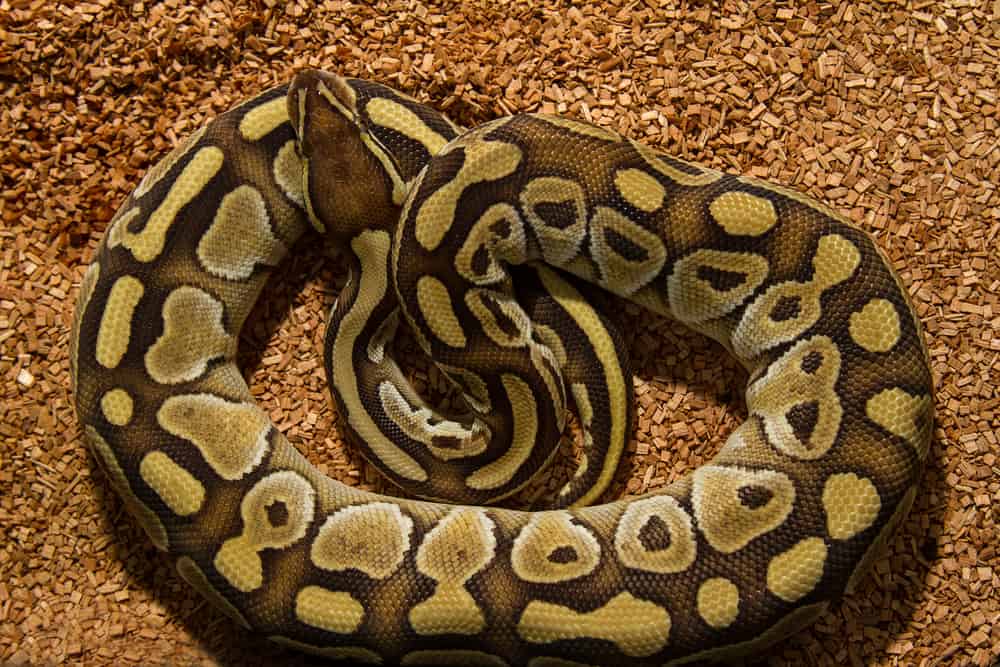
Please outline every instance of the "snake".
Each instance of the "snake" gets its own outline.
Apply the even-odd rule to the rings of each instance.
[[[727,661],[754,654],[808,626],[862,580],[911,509],[931,444],[933,381],[919,319],[902,281],[871,236],[830,207],[793,189],[681,160],[595,124],[552,114],[515,114],[464,130],[430,107],[379,83],[308,70],[207,122],[151,168],[114,215],[81,282],[70,343],[72,383],[84,439],[125,506],[186,582],[240,626],[301,652],[366,664],[564,667],[574,665],[675,665]],[[343,245],[352,274],[332,313],[324,347],[325,364],[350,440],[413,499],[365,492],[325,476],[290,443],[255,401],[235,361],[239,333],[268,277],[301,237],[325,235]],[[674,319],[722,344],[747,370],[746,417],[708,463],[654,492],[595,505],[623,450],[631,417],[630,370],[614,311],[622,299]],[[546,509],[516,510],[488,504],[518,490],[526,476],[544,468],[565,425],[572,402],[587,440],[580,469]],[[403,321],[461,399],[447,411],[424,402],[391,358],[391,339]]]

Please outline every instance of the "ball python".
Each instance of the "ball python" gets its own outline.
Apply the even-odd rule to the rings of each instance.
[[[932,378],[920,326],[902,283],[871,238],[830,208],[793,190],[681,161],[593,124],[538,113],[505,117],[462,132],[432,110],[377,84],[308,71],[208,122],[152,168],[115,215],[81,284],[70,350],[76,405],[86,441],[115,489],[157,547],[167,552],[181,577],[240,625],[301,651],[364,663],[494,665],[677,665],[728,660],[761,650],[812,622],[841,594],[854,588],[910,509],[931,441]],[[509,448],[467,476],[463,487],[498,492],[534,455],[529,445],[558,439],[568,394],[582,414],[620,414],[626,392],[606,391],[624,366],[595,310],[563,272],[682,322],[720,342],[748,369],[747,416],[709,463],[659,491],[606,504],[531,512],[374,495],[327,478],[298,453],[254,402],[234,359],[240,329],[271,269],[307,229],[340,229],[358,265],[335,326],[361,332],[380,303],[396,304],[422,347],[462,392],[473,417],[438,415],[401,389],[413,421],[395,431],[457,429],[462,448],[475,443],[474,415],[496,411]],[[603,364],[606,402],[588,401],[584,390],[566,389],[561,332],[545,332],[510,272],[539,264],[530,293],[558,304],[559,317],[574,319],[593,357]],[[357,368],[358,342],[332,331],[326,352],[339,400],[373,416],[381,412],[343,370]],[[423,465],[391,440],[393,429],[375,428],[355,434],[383,438],[384,466],[405,478]],[[379,364],[386,336],[364,334],[363,365]],[[387,226],[377,209],[386,197],[399,218]],[[400,421],[406,411],[381,413]]]

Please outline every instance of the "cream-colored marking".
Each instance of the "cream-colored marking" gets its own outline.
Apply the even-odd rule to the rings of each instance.
[[[366,347],[366,353],[370,362],[377,365],[382,364],[385,358],[385,348],[393,339],[398,328],[399,322],[399,309],[397,308],[380,322],[378,324],[376,330],[370,339]],[[337,305],[336,302],[331,312],[336,311]]]
[[[814,460],[826,454],[835,442],[840,428],[843,411],[839,397],[835,389],[841,366],[841,356],[836,344],[826,336],[816,336],[809,339],[801,340],[768,367],[766,374],[751,384],[746,390],[746,402],[750,413],[761,417],[769,442],[784,453],[799,459]],[[814,412],[810,433],[797,433],[794,422],[796,409],[802,410],[804,405]]]
[[[675,262],[668,280],[668,294],[671,312],[679,320],[693,326],[728,314],[737,308],[764,282],[769,272],[769,264],[766,257],[748,252],[735,252],[701,249]],[[741,277],[740,282],[724,289],[719,289],[699,273],[708,270],[730,274],[737,274]]]
[[[828,550],[822,538],[813,537],[803,539],[794,546],[770,560],[767,571],[767,586],[770,591],[787,602],[795,602],[812,592],[823,576]]]
[[[881,391],[866,402],[866,413],[868,418],[891,433],[904,439],[914,448],[921,459],[926,457],[930,440],[930,413],[932,409],[932,398],[928,395],[913,396],[899,386]]]
[[[366,230],[351,240],[351,246],[363,266],[376,267],[372,270],[362,271],[359,278],[358,297],[354,305],[344,316],[336,333],[331,353],[333,360],[333,384],[339,388],[347,420],[351,427],[367,444],[382,463],[399,476],[418,482],[427,481],[427,473],[420,464],[384,435],[379,427],[371,418],[365,406],[361,404],[358,383],[358,377],[354,370],[353,352],[357,339],[370,318],[372,311],[390,286],[384,269],[390,247],[390,237],[386,231]]]
[[[414,521],[402,513],[398,505],[386,502],[373,502],[362,505],[345,507],[327,517],[311,547],[310,558],[316,566],[329,571],[341,571],[356,569],[374,579],[384,579],[390,576],[398,569],[410,547]]]
[[[794,189],[768,182],[762,181],[751,177],[741,176],[736,179],[746,184],[782,195],[818,212],[823,216],[827,217],[849,226],[854,226],[852,222],[832,208],[822,202]]]
[[[527,582],[549,584],[567,581],[590,574],[599,564],[601,552],[600,545],[589,529],[572,521],[572,515],[564,510],[535,513],[514,541],[511,556],[511,564],[516,575]]]
[[[258,141],[285,123],[289,122],[289,118],[287,106],[287,100],[283,95],[256,106],[245,113],[239,122],[239,130],[244,139],[248,141]]]
[[[133,400],[130,394],[125,390],[121,388],[115,388],[107,392],[102,396],[100,404],[103,413],[107,421],[117,426],[124,426],[130,422],[133,414]]]
[[[385,413],[403,432],[406,436],[417,442],[423,443],[433,455],[440,460],[446,461],[478,455],[485,450],[492,436],[489,426],[477,418],[470,426],[448,419],[436,421],[434,412],[425,405],[411,406],[396,385],[388,381],[384,381],[379,384],[379,399]],[[446,438],[460,443],[459,447],[441,447],[435,444],[437,438]]]
[[[550,349],[557,363],[559,368],[564,368],[569,361],[569,357],[562,339],[559,334],[554,328],[542,323],[532,322],[532,330],[543,343],[546,346]]]
[[[250,277],[257,265],[276,266],[287,252],[287,247],[273,235],[266,204],[260,192],[250,185],[240,185],[224,196],[218,206],[212,223],[200,240],[197,247],[198,258],[209,273],[230,280],[240,280]]]
[[[513,432],[510,448],[501,457],[477,470],[468,477],[466,482],[469,487],[476,490],[492,489],[500,487],[511,479],[529,457],[534,446],[538,428],[538,407],[533,393],[529,385],[517,375],[503,373],[501,379],[513,411]]]
[[[268,637],[268,640],[296,651],[334,660],[346,660],[368,664],[382,665],[382,658],[376,653],[363,647],[351,646],[337,646],[333,647],[312,645],[282,636],[273,635]]]
[[[704,581],[699,588],[697,595],[697,604],[699,613],[706,623],[719,630],[729,627],[738,617],[740,596],[737,586],[727,579],[720,577],[714,577]]]
[[[557,361],[552,351],[543,345],[533,341],[529,346],[529,356],[535,370],[544,382],[547,395],[557,419],[557,429],[561,432],[565,425],[566,415],[564,410],[566,401],[565,390]]]
[[[417,552],[416,565],[419,572],[435,580],[437,584],[432,596],[414,606],[409,613],[409,621],[414,631],[421,635],[442,634],[477,634],[485,628],[486,619],[473,597],[465,587],[466,582],[495,558],[496,546],[493,523],[481,509],[459,507],[454,509],[426,535]]]
[[[396,101],[383,97],[374,97],[367,102],[365,109],[371,121],[378,125],[395,131],[423,145],[431,156],[435,155],[448,143],[447,139],[432,129],[412,111]]]
[[[529,602],[518,623],[517,630],[520,638],[532,643],[544,643],[581,638],[605,639],[614,643],[622,653],[631,657],[646,657],[658,652],[668,644],[671,626],[671,617],[665,609],[651,602],[637,598],[626,592],[621,592],[606,604],[592,611],[581,613],[569,607],[536,600]]]
[[[250,624],[239,610],[212,585],[202,570],[193,559],[188,556],[180,556],[176,562],[176,568],[178,573],[191,587],[197,591],[217,609],[224,613],[243,627],[249,630]]]
[[[849,321],[849,331],[853,341],[869,352],[880,353],[889,352],[900,339],[901,333],[899,316],[893,304],[888,300],[876,298],[871,300],[859,311],[852,314]]]
[[[213,471],[225,480],[239,480],[258,466],[266,453],[271,425],[270,419],[259,407],[252,403],[231,402],[212,394],[188,394],[172,396],[166,399],[157,413],[158,424],[168,433],[189,441],[196,446]]]
[[[242,534],[225,541],[215,556],[213,563],[217,571],[237,590],[248,593],[261,587],[264,581],[263,564],[259,554],[262,549],[282,549],[291,546],[303,538],[313,518],[315,491],[310,483],[298,473],[291,470],[282,470],[268,475],[257,482],[243,498],[240,508],[243,525]],[[281,517],[273,522],[269,510],[276,507],[282,508]]]
[[[142,283],[135,277],[127,275],[118,278],[112,286],[106,301],[100,323],[96,342],[95,355],[98,362],[107,369],[116,368],[126,353],[131,336],[132,322],[135,309],[143,295],[144,290]]]
[[[188,471],[174,461],[167,453],[160,451],[152,451],[144,456],[139,466],[140,476],[149,486],[174,513],[180,516],[190,516],[201,509],[206,494],[205,486]]]
[[[449,650],[424,650],[414,651],[405,655],[401,661],[400,665],[431,665],[441,667],[451,666],[460,667],[507,667],[508,663],[498,656],[475,650],[453,649]]]
[[[438,367],[445,375],[463,394],[464,400],[475,410],[481,413],[487,413],[492,410],[492,406],[488,387],[485,381],[478,375],[470,370],[438,362]]]
[[[101,465],[111,484],[123,501],[127,509],[137,520],[155,546],[162,551],[168,551],[169,541],[167,531],[160,519],[149,507],[136,496],[132,489],[129,481],[119,463],[114,452],[97,430],[90,426],[85,426],[85,439]]]
[[[204,125],[182,140],[163,158],[148,170],[132,194],[133,201],[139,199],[156,186],[171,169],[204,135],[208,126]]]
[[[273,163],[273,176],[276,182],[286,197],[300,207],[304,206],[304,194],[302,178],[303,174],[301,161],[298,154],[295,140],[289,140],[279,150]]]
[[[779,471],[767,470],[756,471],[733,467],[706,465],[695,470],[692,498],[695,516],[699,527],[712,547],[722,553],[733,553],[743,548],[754,539],[780,526],[791,512],[795,498],[795,487],[787,475]]]
[[[493,342],[502,347],[518,348],[528,345],[531,339],[532,325],[528,316],[512,295],[507,295],[491,290],[472,288],[465,293],[465,304],[476,318],[482,329]],[[513,332],[503,326],[486,303],[493,304],[507,320],[506,324],[513,328]]]
[[[682,572],[694,563],[696,556],[696,541],[690,516],[672,496],[660,495],[632,501],[626,507],[614,534],[614,544],[617,555],[625,566],[644,571],[665,574]],[[648,530],[666,531],[665,535],[658,536],[666,539],[666,545],[647,544],[643,533]],[[651,539],[657,536],[647,536]]]
[[[329,102],[342,116],[353,124],[357,125],[357,117],[355,112],[356,106],[356,97],[354,91],[348,86],[338,86],[340,92],[345,93],[352,98],[346,103],[342,102],[323,80],[317,83],[317,90],[321,96]]]
[[[653,212],[661,207],[666,196],[666,190],[658,180],[647,172],[633,168],[617,171],[614,178],[617,189],[626,202],[638,209],[645,212]]]
[[[223,325],[224,305],[210,294],[195,287],[182,286],[173,290],[164,301],[162,312],[164,326],[163,333],[147,351],[144,358],[146,370],[155,381],[162,384],[175,384],[192,381],[202,376],[213,359],[230,358],[235,352],[236,338],[228,333]]]
[[[347,592],[329,590],[319,586],[306,586],[297,593],[295,603],[295,614],[298,619],[308,625],[338,634],[348,634],[357,631],[364,619],[365,614],[364,607]]]
[[[591,254],[601,270],[601,284],[612,291],[623,296],[629,296],[653,280],[663,267],[666,257],[666,249],[658,236],[616,210],[602,206],[597,206],[590,221],[591,229],[590,246]],[[615,236],[620,237],[643,252],[643,258],[634,259],[621,254],[609,239]]]
[[[507,276],[507,272],[498,260],[499,257],[512,264],[522,264],[527,258],[527,242],[523,223],[515,208],[507,203],[495,203],[482,214],[469,231],[464,242],[455,257],[455,266],[459,273],[470,282],[477,285],[491,285],[503,281]],[[473,268],[479,252],[484,253],[485,265],[478,270]],[[500,234],[505,225],[510,230],[504,235]]]
[[[125,231],[130,223],[142,214],[142,208],[137,204],[132,204],[131,208],[126,211],[118,213],[110,224],[106,237],[106,244],[109,249],[113,249],[119,246],[122,242]]]
[[[678,184],[691,187],[702,187],[715,182],[722,178],[724,173],[702,167],[682,160],[664,155],[634,140],[626,139],[632,146],[649,165]],[[673,165],[674,163],[688,167],[693,173]]]
[[[154,260],[163,249],[169,227],[176,219],[180,211],[202,191],[223,166],[224,154],[222,150],[213,146],[207,146],[198,150],[171,185],[169,191],[156,209],[149,217],[143,229],[137,233],[132,233],[126,227],[122,233],[122,245],[129,249],[137,261],[145,263]]]
[[[530,224],[541,246],[543,256],[548,263],[562,266],[578,254],[585,235],[587,210],[585,192],[577,181],[555,176],[542,176],[530,180],[521,191],[520,198],[525,217]],[[569,205],[573,210],[573,220],[564,227],[551,224],[539,213],[538,207],[547,204]]]
[[[878,535],[868,547],[854,571],[851,575],[845,588],[845,592],[849,594],[853,593],[858,585],[862,582],[874,564],[884,553],[887,545],[909,513],[916,496],[918,488],[916,485],[908,489],[900,500],[888,521],[881,528]]]
[[[782,343],[793,340],[815,324],[821,316],[820,297],[824,291],[849,279],[860,263],[861,255],[854,243],[839,234],[828,234],[820,238],[812,262],[814,268],[813,277],[806,282],[788,281],[773,285],[751,303],[746,309],[732,336],[733,348],[737,356],[744,360],[754,359],[757,355]],[[796,308],[794,314],[783,319],[775,319],[772,314],[781,303],[789,300],[794,301]]]
[[[545,114],[533,114],[534,118],[538,119],[557,127],[561,129],[566,129],[580,135],[612,142],[617,142],[621,141],[621,136],[614,132],[593,124],[587,123],[564,117]]]
[[[830,537],[840,540],[846,540],[869,528],[875,521],[881,508],[881,500],[876,487],[870,479],[851,473],[840,473],[829,476],[824,486],[822,500],[827,516],[827,530]]]
[[[729,234],[739,236],[760,236],[774,227],[777,223],[777,214],[773,204],[768,199],[745,192],[738,192],[732,191],[723,193],[714,199],[709,206],[710,213],[716,222]]]
[[[420,278],[417,283],[417,303],[432,333],[444,344],[457,348],[463,348],[466,344],[466,336],[455,312],[451,298],[447,288],[440,280],[432,276],[426,275]]]
[[[416,212],[414,232],[417,240],[425,250],[430,252],[436,249],[452,225],[458,200],[467,187],[477,183],[496,180],[511,174],[521,162],[522,153],[519,147],[509,143],[493,141],[483,141],[463,145],[465,158],[462,167],[450,180],[423,201]]]

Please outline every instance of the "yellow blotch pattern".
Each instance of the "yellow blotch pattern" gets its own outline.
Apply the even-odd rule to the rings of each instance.
[[[104,308],[99,327],[95,353],[97,361],[106,368],[111,369],[116,368],[126,353],[130,340],[134,311],[144,293],[143,285],[136,277],[126,275],[118,278],[112,286]]]
[[[748,470],[740,468],[706,465],[695,470],[692,500],[696,519],[709,544],[715,549],[723,553],[733,553],[745,547],[752,540],[780,526],[791,512],[796,494],[792,481],[783,472],[766,470]],[[745,504],[744,497],[748,494],[758,494],[765,502],[757,506]]]
[[[795,602],[810,593],[819,582],[823,574],[828,551],[825,543],[822,538],[813,537],[803,539],[794,546],[772,559],[767,568],[767,588],[778,597],[788,602]]]
[[[365,109],[372,122],[383,127],[394,130],[424,146],[430,155],[435,155],[444,147],[447,142],[445,138],[433,130],[412,111],[401,104],[390,99],[382,97],[374,97],[367,102]]]
[[[913,396],[900,387],[895,387],[880,392],[869,399],[866,405],[867,417],[891,433],[903,438],[914,448],[921,459],[926,457],[930,439],[930,414],[932,407],[931,397],[927,395]]]
[[[445,344],[457,348],[463,348],[466,344],[466,336],[455,312],[451,297],[445,285],[438,279],[432,276],[427,275],[421,277],[417,283],[417,299],[418,305],[427,322],[428,326],[436,337]]]
[[[864,307],[850,316],[849,323],[849,331],[853,341],[869,352],[884,353],[892,349],[899,340],[901,335],[900,321],[897,311],[890,301],[877,298],[868,301]]]
[[[668,642],[671,626],[671,617],[665,609],[651,602],[636,598],[626,591],[614,597],[605,605],[590,612],[580,612],[565,606],[534,600],[527,605],[518,623],[518,634],[526,641],[533,643],[549,643],[562,640],[581,638],[592,638],[608,640],[614,643],[623,654],[633,657],[645,657],[662,650]]]
[[[303,538],[313,518],[315,491],[305,478],[292,470],[284,470],[270,474],[258,481],[244,497],[240,507],[244,531],[236,537],[226,540],[214,558],[214,567],[237,590],[247,593],[263,586],[263,564],[258,552],[264,549],[279,549],[289,547]],[[270,510],[276,507],[283,507],[283,513],[278,520],[272,521]]]
[[[697,595],[697,604],[699,613],[707,624],[718,630],[724,629],[732,624],[738,616],[740,596],[738,587],[728,579],[720,577],[714,577],[704,581],[699,588]]]
[[[871,480],[852,473],[839,473],[830,476],[825,483],[822,498],[823,505],[827,515],[827,532],[833,539],[846,540],[869,528],[874,522],[881,508],[881,500],[877,489]]]
[[[249,185],[241,185],[224,196],[218,206],[212,223],[200,240],[197,247],[198,258],[209,273],[231,280],[241,280],[250,277],[257,265],[276,266],[287,252],[286,246],[273,235],[267,208],[263,196],[257,189]]]
[[[295,603],[295,614],[299,620],[313,627],[340,634],[348,634],[356,631],[364,619],[364,607],[347,592],[329,590],[319,586],[307,586],[297,593]]]
[[[140,474],[142,478],[174,513],[180,516],[188,516],[200,510],[206,496],[205,487],[193,475],[177,463],[167,454],[161,451],[154,451],[145,455],[140,464]]]
[[[478,490],[497,488],[510,480],[528,458],[534,446],[538,428],[538,410],[534,395],[529,385],[517,375],[503,374],[501,380],[513,411],[513,434],[510,448],[500,458],[480,468],[470,475],[466,481],[469,487]]]
[[[645,212],[653,212],[662,206],[666,195],[666,190],[658,180],[646,172],[638,169],[631,168],[616,172],[614,179],[617,189],[626,202],[638,209]]]
[[[263,458],[268,444],[267,438],[271,428],[270,418],[253,403],[234,403],[210,394],[189,394],[168,397],[157,413],[158,424],[169,433],[189,441],[196,446],[212,469],[222,478],[228,480],[238,480],[253,470]]]
[[[459,507],[453,510],[426,535],[417,552],[416,565],[419,571],[437,582],[433,595],[413,607],[409,614],[409,621],[414,631],[421,635],[444,634],[476,634],[483,630],[486,620],[476,601],[465,587],[465,582],[487,565],[494,558],[496,547],[493,522],[480,509]]]
[[[117,426],[123,426],[128,424],[131,420],[133,413],[133,400],[130,394],[122,388],[115,388],[107,392],[102,396],[100,405],[105,418],[111,423]]]
[[[515,539],[511,555],[511,564],[516,575],[522,579],[534,583],[556,583],[566,581],[590,574],[599,563],[601,551],[599,543],[593,534],[584,526],[574,523],[570,514],[564,511],[552,511],[534,514],[531,520]]]
[[[639,570],[663,574],[681,572],[691,566],[696,556],[696,545],[691,518],[674,497],[663,495],[633,501],[628,505],[619,522],[615,535],[614,544],[617,555],[625,566]],[[656,544],[643,541],[643,533],[655,527],[662,534],[658,537],[667,538],[668,547],[656,548]]]
[[[162,310],[164,326],[162,334],[146,352],[144,359],[147,372],[157,382],[163,384],[176,384],[197,379],[207,370],[210,361],[235,354],[236,338],[227,332],[223,323],[224,309],[222,302],[203,290],[186,285],[174,289],[165,299]]]
[[[726,192],[715,198],[709,206],[710,213],[715,221],[729,234],[740,236],[758,236],[768,231],[777,224],[777,214],[773,204],[767,199],[745,192]]]
[[[398,505],[381,501],[368,504],[343,508],[327,517],[311,547],[310,558],[316,566],[326,570],[337,571],[356,569],[374,579],[385,579],[397,570],[410,547],[413,521],[402,513]]]
[[[520,163],[522,154],[520,148],[512,143],[484,141],[465,146],[465,159],[463,165],[455,176],[439,188],[421,204],[415,219],[415,235],[417,240],[426,251],[433,251],[438,246],[452,225],[458,200],[467,187],[476,183],[500,179],[512,173]]]
[[[163,249],[167,232],[181,210],[196,197],[219,171],[223,165],[224,155],[222,150],[212,145],[199,149],[173,182],[168,192],[155,211],[151,214],[141,232],[133,233],[126,229],[122,230],[122,244],[131,251],[136,260],[144,263],[154,260]]]
[[[287,99],[282,95],[270,101],[255,107],[246,113],[240,121],[239,128],[241,134],[247,141],[256,141],[264,137],[281,125],[289,121],[287,106]]]

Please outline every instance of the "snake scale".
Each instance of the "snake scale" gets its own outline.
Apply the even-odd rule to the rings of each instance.
[[[308,70],[207,123],[151,169],[116,214],[81,284],[71,349],[76,405],[87,443],[131,512],[185,580],[239,624],[301,651],[363,663],[558,666],[712,662],[752,654],[809,624],[861,578],[913,503],[931,437],[932,389],[928,357],[908,295],[872,239],[828,207],[789,189],[692,165],[588,123],[538,114],[510,116],[464,131],[433,110],[379,84]],[[350,438],[394,481],[431,502],[373,495],[326,478],[293,448],[256,404],[234,360],[239,331],[272,268],[310,228],[332,236],[349,251],[353,276],[334,310],[326,345],[329,377]],[[617,464],[631,414],[628,364],[610,310],[619,297],[671,316],[720,342],[748,369],[747,418],[708,464],[656,493],[589,507]],[[572,401],[585,431],[585,462],[550,509],[530,513],[477,505],[514,492],[550,458]],[[387,346],[401,320],[463,395],[464,406],[446,414],[424,403],[395,366]],[[614,295],[608,308],[601,298],[587,282]]]

